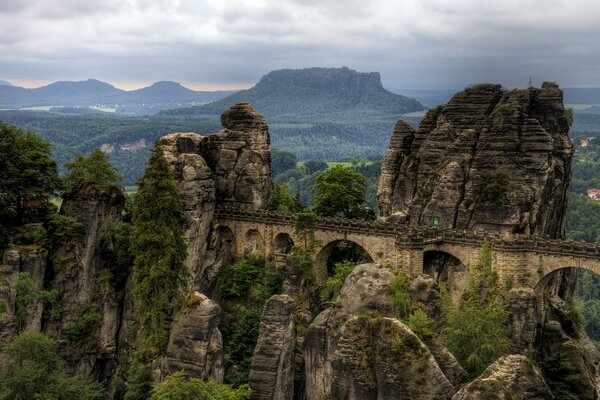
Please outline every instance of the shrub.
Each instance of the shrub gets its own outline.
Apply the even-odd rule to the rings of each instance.
[[[232,389],[229,385],[220,384],[210,381],[206,381],[196,378],[187,378],[181,370],[169,376],[152,390],[151,400],[243,400],[248,399],[250,395],[247,386],[243,385],[236,389]]]
[[[334,275],[328,278],[321,294],[321,303],[328,303],[335,299],[338,295],[348,275],[353,271],[356,266],[356,264],[350,261],[343,261],[343,262],[335,264],[334,269]]]
[[[65,326],[64,331],[67,337],[71,340],[77,340],[81,338],[88,333],[94,328],[98,327],[102,321],[101,317],[98,311],[94,310],[90,310],[82,315],[81,317],[71,322]]]
[[[421,338],[429,338],[434,336],[434,332],[432,328],[434,323],[434,321],[430,318],[427,315],[423,310],[417,309],[408,317],[407,325],[415,334]]]
[[[248,382],[252,355],[258,339],[261,315],[261,311],[253,309],[247,309],[242,312],[231,333],[226,339],[225,348],[226,357],[225,358],[225,367],[228,372],[225,379],[229,383],[236,387]]]
[[[478,201],[488,203],[493,203],[497,204],[502,202],[507,193],[514,187],[514,183],[509,176],[503,173],[494,174],[483,176],[477,185],[475,191],[475,196]]]
[[[33,288],[33,283],[29,274],[30,273],[22,272],[17,275],[15,282],[15,323],[17,332],[20,332],[24,329],[26,320],[28,315],[27,308],[31,303],[37,299],[36,293]]]
[[[104,395],[99,384],[79,377],[72,377],[65,374],[63,366],[63,361],[56,353],[54,340],[41,333],[31,332],[24,332],[3,348],[6,356],[6,362],[0,372],[0,400],[22,400],[37,399],[60,400],[93,400],[103,398]]]
[[[390,286],[392,294],[392,305],[393,305],[395,314],[398,319],[404,319],[408,317],[410,311],[411,303],[410,296],[408,290],[408,285],[407,276],[399,274],[394,277]]]
[[[231,265],[225,266],[221,269],[220,278],[221,293],[227,298],[238,298],[247,297],[251,288],[254,283],[258,282],[263,275],[265,267],[265,261],[263,257],[257,254],[250,254]]]

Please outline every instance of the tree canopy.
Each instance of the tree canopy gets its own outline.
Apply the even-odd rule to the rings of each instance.
[[[31,332],[24,332],[3,348],[7,360],[0,371],[0,400],[29,400],[33,399],[56,400],[93,400],[103,398],[103,393],[99,384],[87,381],[81,378],[67,376],[64,371],[63,361],[56,353],[54,340],[41,333]]]
[[[167,331],[163,320],[175,311],[182,302],[186,288],[189,274],[184,264],[186,253],[186,246],[183,238],[182,221],[182,205],[174,178],[160,148],[156,148],[153,152],[139,186],[133,207],[133,219],[134,227],[131,246],[134,256],[134,293],[138,301],[142,324],[148,344],[162,350],[167,342]]]
[[[315,196],[315,210],[318,215],[333,216],[340,215],[349,218],[361,216],[365,199],[364,195],[365,191],[365,177],[360,173],[348,168],[337,165],[318,175],[316,184],[313,189]]]
[[[77,192],[87,187],[96,185],[99,186],[108,186],[115,185],[121,178],[117,171],[108,161],[103,151],[99,149],[94,149],[88,157],[81,155],[77,155],[74,161],[64,164],[70,170],[66,177],[67,189],[70,192]]]
[[[14,126],[4,124],[0,122],[0,248],[8,242],[8,230],[26,223],[35,222],[40,213],[44,214],[49,197],[62,187],[57,171],[56,163],[50,158],[51,150],[51,145],[32,133],[26,132]]]

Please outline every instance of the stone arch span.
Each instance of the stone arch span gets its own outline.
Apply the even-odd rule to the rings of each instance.
[[[364,263],[373,262],[374,258],[364,247],[355,241],[344,239],[337,239],[330,242],[320,249],[316,255],[313,265],[316,280],[319,285],[324,284],[328,277],[333,271],[333,265],[337,262],[343,261],[345,259],[359,263]]]
[[[291,250],[295,243],[291,236],[286,232],[279,232],[275,237],[273,243],[273,252],[281,254],[288,254]]]
[[[263,235],[258,230],[253,228],[245,232],[244,239],[245,239],[244,244],[244,254],[255,253],[264,255],[265,244]]]

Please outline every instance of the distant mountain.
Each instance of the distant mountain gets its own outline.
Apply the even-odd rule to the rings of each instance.
[[[564,102],[567,104],[600,104],[600,88],[563,88],[564,98]]]
[[[344,67],[342,68],[325,68],[287,69],[272,71],[266,75],[252,88],[240,91],[210,104],[161,112],[158,116],[185,117],[190,118],[211,115],[218,115],[237,102],[246,101],[270,120],[285,121],[296,118],[301,118],[315,122],[321,120],[323,116],[330,116],[332,121],[379,116],[395,120],[404,113],[423,110],[423,106],[416,100],[395,94],[383,88],[379,72],[361,73]]]
[[[412,98],[418,101],[427,108],[432,108],[438,105],[447,103],[452,97],[456,93],[463,89],[438,89],[434,90],[414,89],[407,89],[389,88],[390,91],[394,93]]]
[[[13,86],[10,82],[2,80],[0,80],[0,86]]]
[[[142,104],[151,105],[164,104],[168,108],[179,107],[196,103],[205,103],[216,100],[234,93],[234,91],[194,91],[186,88],[175,82],[158,82],[146,88],[129,91],[119,89],[107,83],[92,79],[84,81],[60,81],[35,89],[29,89],[13,86],[0,86],[0,107],[9,108],[40,106],[66,106],[117,105],[138,105]]]

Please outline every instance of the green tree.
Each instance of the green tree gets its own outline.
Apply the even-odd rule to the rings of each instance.
[[[289,188],[287,184],[280,184],[275,186],[274,190],[271,197],[271,202],[269,208],[276,211],[287,212],[298,212],[303,211],[304,207],[300,200],[300,193],[296,191],[296,195],[292,197],[289,193]]]
[[[279,151],[275,149],[272,149],[271,154],[273,173],[275,176],[296,167],[297,159],[295,154],[290,152],[283,151]]]
[[[45,216],[48,206],[48,198],[61,188],[61,182],[58,176],[56,164],[50,157],[51,151],[51,145],[32,133],[26,132],[14,126],[4,124],[0,122],[0,248],[6,245],[9,239],[11,228],[30,222],[37,222],[40,215]]]
[[[172,174],[160,148],[156,148],[153,152],[139,186],[133,207],[133,219],[134,227],[131,243],[131,247],[134,257],[133,291],[138,303],[142,326],[148,345],[155,346],[161,352],[167,344],[167,329],[165,325],[166,317],[172,315],[182,303],[187,286],[189,274],[184,264],[186,253],[186,246],[183,239],[182,222],[182,203]]]
[[[481,251],[479,263],[471,268],[469,278],[467,291],[456,305],[447,290],[443,286],[440,295],[440,305],[443,321],[443,326],[440,337],[443,342],[459,361],[473,376],[480,374],[489,364],[502,355],[507,354],[511,347],[510,332],[508,323],[509,313],[502,302],[494,296],[496,276],[491,269],[491,256],[489,244],[485,243]]]
[[[309,161],[304,161],[303,165],[305,169],[307,174],[313,174],[313,173],[327,170],[329,168],[328,164],[324,161],[318,160],[307,160]]]
[[[63,361],[56,353],[54,340],[41,333],[31,332],[24,332],[3,348],[6,359],[0,371],[0,400],[29,400],[33,399],[48,400],[93,400],[102,398],[104,395],[99,384],[91,382],[79,377],[71,377],[64,374]]]
[[[196,378],[187,378],[182,371],[173,374],[168,377],[161,383],[156,386],[152,391],[151,400],[244,400],[251,397],[246,385],[241,386],[237,389],[233,389],[228,385],[220,384],[210,381],[206,381]]]
[[[365,177],[361,174],[351,169],[338,165],[318,175],[316,184],[313,189],[315,196],[315,212],[320,215],[331,216],[341,215],[345,217],[350,218],[361,216],[364,202],[365,182]]]
[[[109,186],[116,185],[116,182],[122,179],[115,168],[109,163],[103,151],[99,149],[94,149],[88,157],[81,155],[77,155],[74,161],[64,164],[70,170],[66,177],[67,189],[68,192],[78,192],[85,188],[92,186]]]

